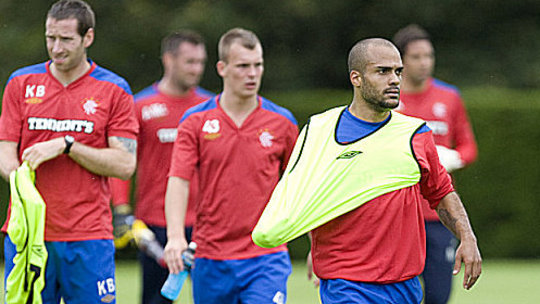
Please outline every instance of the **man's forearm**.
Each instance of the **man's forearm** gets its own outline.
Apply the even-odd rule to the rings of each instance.
[[[128,146],[116,138],[110,138],[109,141],[110,148],[96,148],[85,145],[78,142],[75,142],[71,148],[69,155],[73,160],[86,169],[93,173],[104,176],[115,177],[125,180],[130,178],[134,171],[136,166],[136,141],[132,140],[135,144],[135,148]]]
[[[172,176],[168,181],[165,199],[165,211],[167,226],[167,235],[169,239],[181,238],[185,238],[184,226],[185,220],[185,215],[187,211],[187,207],[189,191],[189,181],[184,179]]]
[[[460,240],[469,239],[476,241],[476,238],[474,234],[465,209],[457,193],[451,192],[442,199],[436,209],[437,212],[442,223]]]
[[[16,169],[20,165],[17,154],[17,143],[9,141],[0,141],[0,174],[4,180],[9,181],[9,177],[10,173]]]

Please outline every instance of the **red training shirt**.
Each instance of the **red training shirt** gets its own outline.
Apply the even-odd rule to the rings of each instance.
[[[273,190],[285,168],[296,139],[298,131],[295,119],[289,111],[259,96],[259,104],[239,128],[219,105],[219,95],[187,111],[183,118],[178,130],[178,137],[174,147],[171,169],[169,175],[191,180],[195,171],[199,170],[200,189],[199,202],[196,208],[196,220],[192,237],[198,245],[196,256],[218,260],[233,259],[243,259],[286,250],[286,245],[268,249],[256,246],[251,239],[251,233],[268,201]]]
[[[400,105],[397,111],[407,115],[418,117],[427,121],[428,126],[433,130],[433,136],[436,145],[440,145],[456,150],[459,154],[465,165],[467,165],[475,161],[477,157],[477,146],[470,122],[469,121],[463,101],[457,88],[437,79],[432,78],[428,80],[426,88],[423,92],[415,93],[409,93],[402,91],[400,97]],[[426,220],[431,221],[439,221],[437,213],[426,203],[424,205],[424,215]]]
[[[422,209],[424,202],[423,197],[428,199],[433,209],[443,197],[454,190],[449,175],[439,162],[431,131],[414,135],[412,142],[413,150],[421,169],[421,179],[418,184],[382,195],[366,203],[358,208],[335,219],[317,228],[312,231],[312,252],[314,272],[321,279],[341,279],[382,284],[400,282],[417,276],[423,271],[426,253],[425,232]]]
[[[193,88],[186,96],[178,97],[165,94],[157,89],[159,84],[155,83],[135,95],[135,111],[140,127],[138,142],[138,151],[135,216],[147,224],[166,228],[164,205],[167,182],[167,177],[170,167],[173,145],[177,135],[177,129],[180,119],[186,110],[212,97],[211,93],[200,88]],[[113,178],[111,184],[114,205],[123,204],[129,202],[130,186],[130,181],[124,181]],[[185,226],[193,226],[195,218],[194,209],[197,200],[198,188],[198,181],[196,178],[190,185],[190,193],[185,222]]]
[[[19,161],[24,150],[34,144],[71,134],[77,142],[96,148],[106,148],[108,144],[108,137],[115,136],[136,139],[138,130],[137,122],[133,114],[134,108],[130,87],[124,79],[90,61],[91,67],[87,73],[65,87],[51,74],[48,62],[23,68],[14,72],[9,79],[4,92],[0,122],[0,139],[19,143]],[[92,173],[79,165],[67,155],[61,155],[43,163],[36,170],[35,183],[46,204],[45,241],[74,241],[98,239],[112,239],[112,217],[109,205],[110,197],[108,178]],[[8,219],[1,230],[6,231],[10,211],[8,211]]]

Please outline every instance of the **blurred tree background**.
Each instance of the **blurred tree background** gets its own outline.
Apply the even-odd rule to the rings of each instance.
[[[489,0],[470,1],[462,0],[413,0],[409,1],[393,0],[334,1],[318,0],[257,1],[241,0],[220,1],[216,0],[181,1],[177,0],[89,0],[97,16],[96,41],[89,51],[91,59],[127,78],[135,92],[161,76],[159,50],[161,37],[178,28],[190,28],[200,31],[207,39],[209,58],[203,86],[217,91],[221,85],[215,70],[217,40],[226,30],[238,26],[253,30],[261,40],[265,51],[266,69],[263,90],[292,90],[315,87],[348,88],[346,69],[346,55],[353,44],[362,38],[378,36],[389,38],[400,28],[410,23],[418,23],[431,33],[437,53],[437,76],[458,85],[488,85],[527,88],[540,86],[540,2],[536,0],[519,0],[515,1]],[[53,1],[1,0],[0,5],[0,84],[2,89],[10,73],[16,68],[47,59],[43,36],[45,15]]]
[[[126,78],[135,93],[161,77],[160,42],[162,37],[175,29],[188,28],[201,32],[207,40],[208,62],[202,86],[215,92],[219,91],[221,83],[215,69],[218,38],[229,29],[237,26],[253,30],[261,39],[265,54],[265,74],[262,89],[263,94],[290,108],[302,125],[308,115],[334,105],[347,103],[350,99],[346,62],[348,51],[357,40],[369,37],[391,37],[400,28],[410,23],[417,23],[430,32],[436,51],[436,77],[461,87],[480,144],[480,159],[472,167],[457,174],[458,188],[465,200],[485,257],[540,257],[539,186],[540,165],[533,161],[540,150],[540,132],[537,121],[540,114],[540,0],[480,0],[476,1],[454,0],[369,0],[357,1],[335,0],[264,0],[260,1],[240,0],[160,0],[87,0],[97,14],[96,39],[89,51],[89,57]],[[47,60],[44,35],[44,23],[47,10],[54,1],[22,0],[0,0],[0,86],[2,91],[10,74],[17,68]],[[7,199],[7,185],[0,181],[0,221],[4,218]],[[291,244],[305,249],[307,241],[300,240]]]

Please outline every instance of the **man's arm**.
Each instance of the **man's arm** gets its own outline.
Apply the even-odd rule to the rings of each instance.
[[[0,175],[7,181],[9,181],[9,176],[11,172],[15,170],[20,165],[17,154],[17,148],[18,144],[16,142],[8,141],[0,141]]]
[[[122,179],[126,179],[130,178],[134,171],[136,166],[136,148],[137,144],[136,140],[122,137],[108,137],[109,148],[97,148],[91,147],[76,141],[74,142],[68,155],[76,162],[89,171],[96,174],[104,176],[116,177]],[[23,151],[22,160],[28,161],[31,168],[35,170],[40,164],[46,161],[57,157],[62,154],[66,146],[63,136],[48,141],[37,143]]]
[[[173,176],[170,176],[168,181],[165,199],[165,211],[167,227],[167,236],[168,240],[165,247],[164,258],[171,273],[177,273],[182,270],[183,270],[182,253],[187,247],[187,243],[184,230],[185,216],[188,202],[189,186],[190,182],[185,179]]]
[[[474,234],[464,207],[459,197],[456,192],[449,192],[440,202],[436,208],[436,210],[442,223],[461,241],[456,253],[455,263],[453,272],[455,276],[460,271],[462,262],[465,264],[465,268],[463,286],[466,289],[470,289],[477,281],[481,273],[481,269],[482,259],[477,244],[477,240]]]

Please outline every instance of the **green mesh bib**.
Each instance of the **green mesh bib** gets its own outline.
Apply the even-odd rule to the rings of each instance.
[[[343,105],[312,117],[300,134],[286,170],[274,191],[252,234],[254,243],[262,247],[274,247],[287,242],[339,216],[348,212],[381,195],[417,184],[421,176],[419,167],[411,147],[412,136],[425,123],[421,120],[393,112],[386,124],[371,134],[355,142],[348,144],[341,144],[336,141],[335,137],[338,120],[345,107]]]

